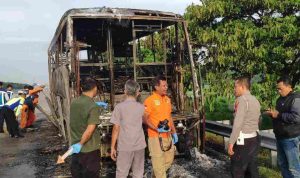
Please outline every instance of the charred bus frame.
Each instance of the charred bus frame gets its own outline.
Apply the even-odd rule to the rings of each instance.
[[[142,88],[142,95],[145,97],[151,93],[151,81],[154,76],[158,74],[166,75],[170,88],[170,95],[174,104],[174,120],[177,122],[186,122],[186,129],[196,128],[193,134],[197,136],[197,141],[196,146],[200,146],[200,123],[198,107],[201,100],[197,76],[197,71],[194,62],[186,23],[182,16],[173,13],[157,11],[116,8],[103,8],[71,9],[65,13],[60,21],[54,36],[49,47],[48,52],[49,77],[51,105],[50,109],[55,118],[61,132],[65,139],[69,140],[69,120],[70,104],[72,99],[80,95],[80,82],[81,78],[87,75],[91,75],[99,82],[100,88],[98,100],[104,100],[109,102],[110,110],[113,110],[114,105],[122,100],[122,89],[123,85],[127,79],[132,78],[141,84]],[[192,96],[188,99],[184,86],[189,86],[192,92]],[[151,41],[151,49],[140,46],[146,44],[146,41]],[[191,108],[188,112],[186,104],[190,99],[192,104]],[[159,43],[158,49],[154,50],[155,43]],[[145,55],[153,57],[145,61]],[[189,79],[183,74],[189,73]],[[155,54],[160,50],[160,55]],[[80,55],[85,53],[85,58]]]

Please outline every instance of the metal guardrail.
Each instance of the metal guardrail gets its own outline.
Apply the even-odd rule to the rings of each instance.
[[[226,137],[230,137],[230,135],[232,131],[232,126],[230,125],[224,124],[214,121],[210,121],[206,120],[205,125],[206,131],[219,135]],[[261,137],[261,147],[269,149],[275,151],[277,151],[276,146],[276,142],[275,135],[270,133],[266,133],[261,131],[259,133]]]

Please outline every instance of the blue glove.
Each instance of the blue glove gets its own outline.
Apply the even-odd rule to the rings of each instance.
[[[105,109],[107,109],[108,105],[109,104],[104,102],[98,101],[100,102],[95,102],[98,106],[103,107]]]
[[[166,133],[171,131],[169,130],[165,130],[165,128],[163,126],[162,128],[158,128],[157,131],[160,133]]]
[[[175,145],[178,141],[178,138],[177,133],[173,133],[172,136],[173,145],[174,143]]]
[[[71,146],[73,150],[72,149],[72,154],[76,153],[77,155],[79,153],[82,147],[83,146],[79,143],[75,143],[77,144],[74,144]]]

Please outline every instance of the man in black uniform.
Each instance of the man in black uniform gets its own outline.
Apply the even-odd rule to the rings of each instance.
[[[277,147],[277,159],[280,170],[281,168],[281,173],[284,178],[300,177],[300,167],[299,154],[300,132],[300,93],[294,92],[292,87],[291,80],[287,77],[281,77],[277,82],[277,89],[280,95],[277,101],[276,106],[276,110],[271,110],[266,112],[273,118],[273,129],[276,137]]]

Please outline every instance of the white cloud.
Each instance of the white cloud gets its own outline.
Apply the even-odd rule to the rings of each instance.
[[[1,40],[0,43],[15,43],[30,42],[48,42],[48,40],[44,40],[39,38],[34,38],[24,37],[10,36],[6,36],[2,38],[2,42]]]
[[[0,22],[5,23],[16,23],[22,21],[24,21],[25,17],[25,15],[23,11],[21,10],[1,10],[0,13]]]
[[[1,80],[6,79],[19,82],[36,80],[39,81],[48,81],[47,60],[47,47],[51,40],[61,17],[68,10],[72,8],[105,7],[134,8],[156,10],[172,12],[182,14],[184,13],[186,7],[192,3],[200,4],[200,0],[1,0],[0,11],[0,47],[0,64],[6,66],[5,69],[0,71]],[[20,63],[20,59],[28,61],[25,63]],[[28,70],[28,67],[31,67],[35,70]],[[33,62],[29,65],[27,63],[31,61]],[[9,59],[10,63],[6,63]]]

